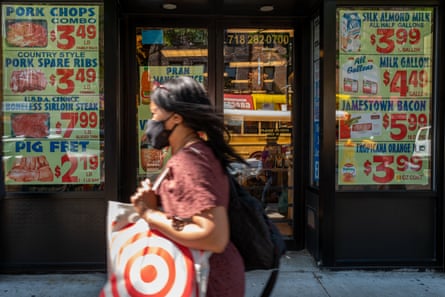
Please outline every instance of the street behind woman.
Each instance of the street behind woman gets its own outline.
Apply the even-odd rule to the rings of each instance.
[[[169,146],[172,154],[165,167],[168,168],[168,174],[157,189],[153,192],[152,181],[144,180],[131,199],[136,210],[152,229],[157,229],[171,239],[189,248],[211,251],[207,297],[243,297],[245,290],[245,278],[243,261],[236,248],[230,240],[228,215],[229,191],[229,184],[225,169],[232,160],[242,161],[242,159],[227,143],[228,132],[225,128],[222,115],[215,112],[204,88],[191,77],[179,77],[160,86],[152,92],[150,107],[153,117],[147,124],[146,135],[154,148],[161,149]]]

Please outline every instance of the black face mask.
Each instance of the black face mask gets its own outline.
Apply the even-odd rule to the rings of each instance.
[[[153,120],[149,120],[146,125],[146,129],[145,132],[147,136],[149,144],[154,148],[159,150],[169,146],[169,137],[177,125],[176,125],[170,130],[165,129],[164,123],[173,116],[173,112],[167,119],[160,121]]]

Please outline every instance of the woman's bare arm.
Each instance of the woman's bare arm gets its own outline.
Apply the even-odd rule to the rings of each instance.
[[[165,213],[157,209],[157,197],[151,187],[150,183],[143,183],[137,190],[135,194],[130,198],[136,210],[145,221],[150,224],[151,228],[157,229],[165,235],[175,241],[185,246],[197,249],[208,250],[217,253],[223,252],[229,241],[229,225],[227,211],[223,206],[214,207],[192,217],[190,222],[184,225],[181,231],[173,227],[173,218],[168,218]]]

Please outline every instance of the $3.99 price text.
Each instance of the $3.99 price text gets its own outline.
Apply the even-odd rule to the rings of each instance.
[[[385,54],[389,54],[394,52],[396,45],[401,46],[407,45],[412,46],[418,45],[421,40],[421,31],[417,28],[413,28],[409,29],[401,28],[395,29],[391,28],[387,29],[381,28],[376,30],[376,34],[370,34],[370,41],[371,45],[375,45],[377,53]],[[412,51],[412,48],[402,48],[401,51]]]
[[[423,162],[421,158],[412,156],[400,155],[396,156],[392,155],[373,155],[372,161],[366,160],[363,165],[363,171],[366,176],[371,176],[373,182],[380,183],[389,183],[395,180],[416,180],[422,178],[424,174],[419,174],[422,168]]]

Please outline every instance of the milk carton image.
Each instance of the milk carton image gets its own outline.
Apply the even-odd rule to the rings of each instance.
[[[362,90],[364,94],[369,94],[373,95],[377,94],[378,90],[378,84],[374,77],[370,76],[364,75],[363,81],[363,85]]]
[[[342,82],[343,86],[343,90],[344,92],[353,93],[357,93],[359,89],[359,76],[357,72],[352,71],[354,64],[354,58],[350,57],[347,62],[343,65],[342,66],[342,76],[343,80]]]
[[[372,60],[368,60],[367,70],[364,74],[363,76],[362,91],[364,94],[368,94],[373,95],[377,94],[378,90],[379,73],[375,65]]]
[[[340,35],[340,41],[342,50],[346,52],[356,52],[360,51],[361,44],[360,40],[361,30],[361,20],[357,13],[344,13],[341,20],[340,29],[341,30]]]

